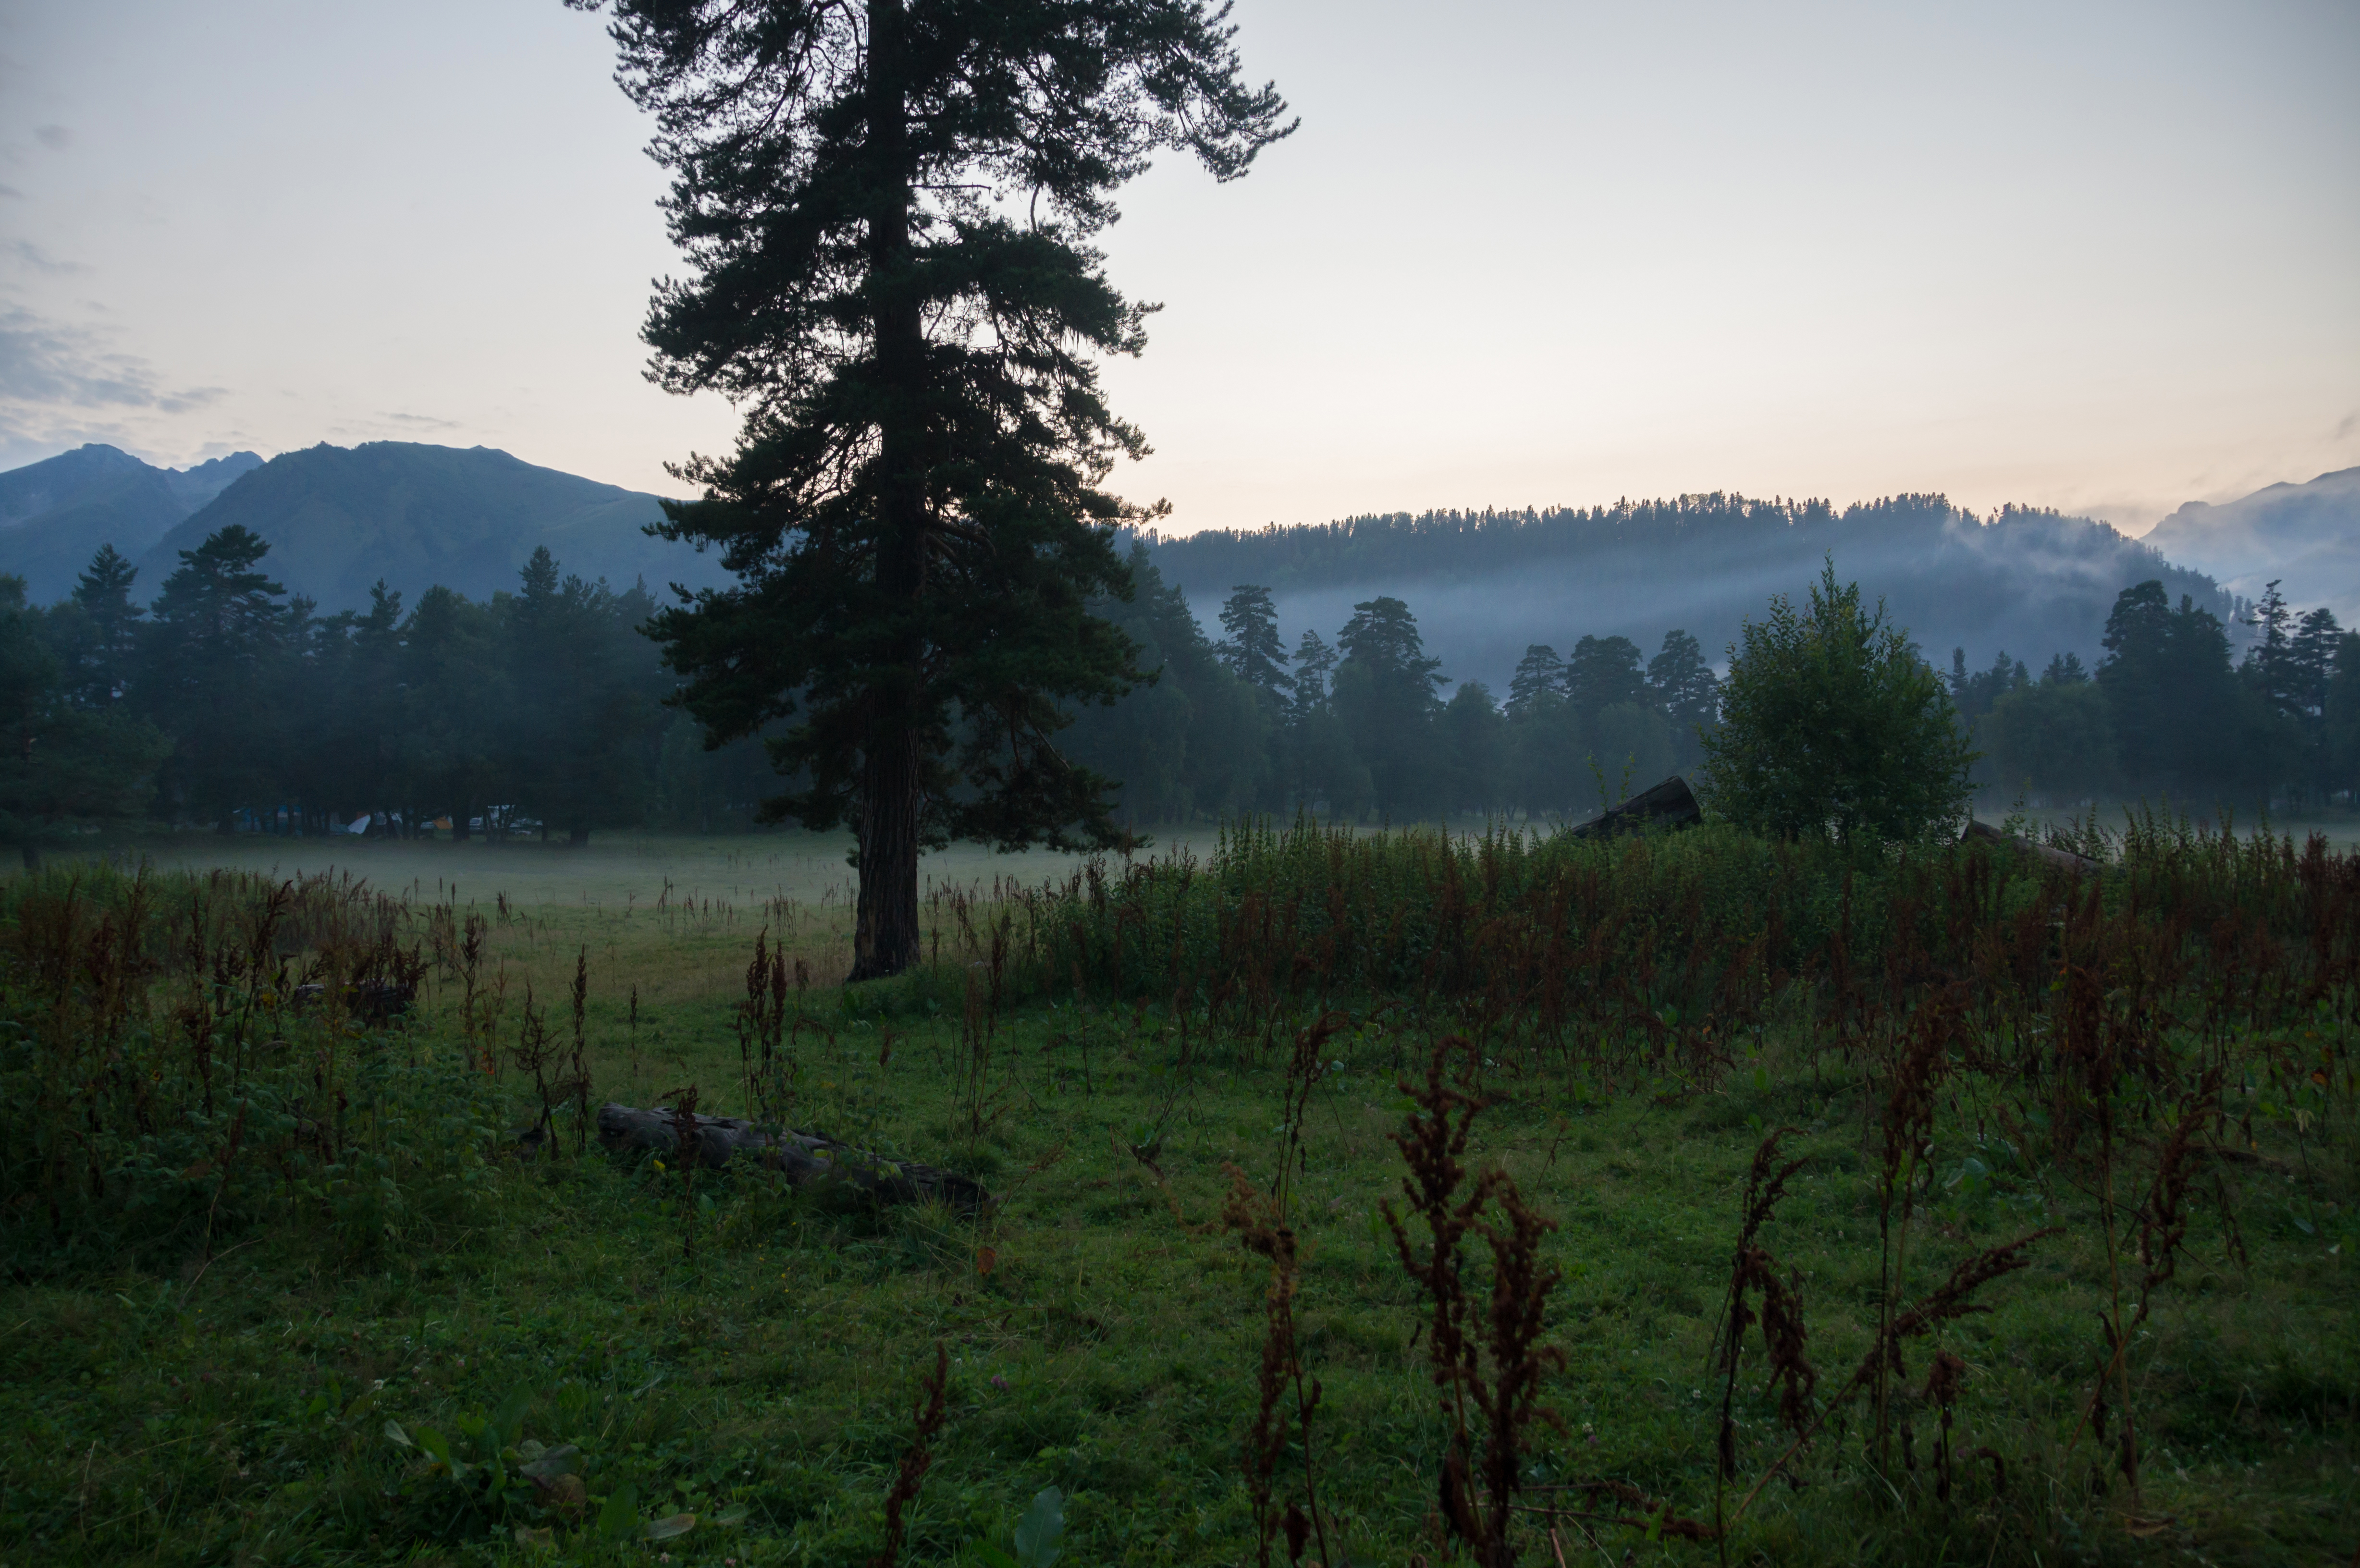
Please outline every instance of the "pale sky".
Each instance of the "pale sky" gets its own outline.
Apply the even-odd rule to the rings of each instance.
[[[1174,502],[1175,528],[1317,521],[1366,511],[1588,503],[1719,489],[1835,499],[1938,489],[1979,510],[2012,501],[2098,515],[2138,531],[2173,506],[2360,463],[2360,3],[1589,4],[1240,0],[1248,71],[1279,82],[1305,125],[1230,187],[1175,157],[1129,190],[1108,246],[1117,285],[1164,304],[1145,358],[1109,368],[1114,401],[1158,449],[1111,481],[1120,494]],[[478,445],[635,488],[675,491],[662,463],[729,442],[732,411],[648,387],[637,337],[650,278],[674,267],[653,203],[662,188],[597,21],[543,0],[0,0],[0,469],[97,440],[175,465],[224,452],[391,439]]]

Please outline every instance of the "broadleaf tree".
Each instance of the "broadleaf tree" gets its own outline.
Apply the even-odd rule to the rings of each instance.
[[[1141,351],[1147,311],[1109,283],[1092,238],[1116,217],[1112,193],[1164,148],[1186,148],[1223,181],[1244,174],[1261,148],[1293,129],[1275,88],[1246,86],[1226,11],[1195,0],[567,0],[611,15],[623,88],[657,123],[650,151],[672,174],[667,222],[693,275],[659,285],[645,328],[657,383],[674,392],[722,391],[744,416],[735,452],[678,465],[702,498],[669,506],[664,533],[717,549],[738,581],[663,611],[651,623],[712,745],[765,731],[777,768],[798,785],[768,804],[771,816],[854,829],[858,880],[853,978],[897,973],[918,956],[917,867],[921,847],[967,837],[1000,846],[1116,844],[1109,780],[1065,759],[1053,740],[1074,704],[1113,701],[1139,680],[1134,649],[1087,601],[1130,593],[1113,528],[1145,515],[1100,488],[1116,460],[1147,449],[1101,397],[1095,356]]]
[[[1857,583],[1839,583],[1830,561],[1801,609],[1784,594],[1772,598],[1765,619],[1744,623],[1723,684],[1721,724],[1705,739],[1709,808],[1747,830],[1777,838],[1832,838],[1847,844],[1907,842],[1957,830],[1966,818],[1974,753],[1944,681],[1879,605],[1866,608]]]

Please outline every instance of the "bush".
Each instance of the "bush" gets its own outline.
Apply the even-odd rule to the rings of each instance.
[[[1706,740],[1709,810],[1751,832],[1779,839],[1831,838],[1846,844],[1910,842],[1957,830],[1966,815],[1972,753],[1939,676],[1918,656],[1904,629],[1889,626],[1881,602],[1873,615],[1863,608],[1859,586],[1837,583],[1830,561],[1801,612],[1785,596],[1774,596],[1765,623],[1746,622],[1723,689],[1721,724]]]

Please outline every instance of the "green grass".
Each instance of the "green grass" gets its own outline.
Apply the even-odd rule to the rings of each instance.
[[[1256,1552],[1239,1454],[1254,1409],[1266,1269],[1214,1225],[1232,1163],[1266,1183],[1278,1160],[1282,1056],[1194,1029],[1187,1052],[1163,1007],[1028,1005],[995,1038],[982,1133],[957,1087],[960,968],[856,996],[815,988],[798,1058],[798,1123],[983,1176],[1005,1200],[990,1214],[862,1213],[776,1191],[752,1171],[698,1178],[603,1156],[500,1164],[486,1192],[383,1247],[300,1201],[238,1232],[0,1289],[0,1563],[501,1562],[863,1564],[881,1545],[883,1501],[938,1341],[952,1356],[950,1418],[917,1503],[904,1563],[945,1564],[1008,1527],[1043,1486],[1065,1491],[1066,1564],[1251,1563]],[[2011,1160],[2001,1085],[1961,1075],[1937,1115],[1932,1204],[1912,1239],[1913,1281],[2023,1230],[2064,1225],[1942,1341],[1970,1364],[1961,1444],[2000,1451],[2010,1484],[1995,1496],[1982,1467],[1942,1504],[1923,1465],[1931,1417],[1917,1414],[1918,1470],[1876,1474],[1856,1418],[1814,1444],[1797,1492],[1773,1483],[1730,1541],[1732,1563],[2342,1563],[2360,1538],[2360,1183],[2347,1094],[2317,1123],[2256,1116],[2256,1145],[2222,1168],[2246,1256],[2237,1260],[2209,1199],[2130,1360],[2146,1469],[2142,1497],[2090,1491],[2091,1441],[2068,1447],[2097,1366],[2109,1274],[2091,1162]],[[1747,1165],[1765,1129],[1791,1125],[1808,1166],[1763,1238],[1799,1281],[1824,1393],[1869,1345],[1880,1269],[1874,1093],[1792,1006],[1771,1015],[1765,1055],[1709,1093],[1670,1094],[1524,1059],[1497,1064],[1470,1163],[1502,1164],[1557,1229],[1550,1325],[1570,1361],[1547,1391],[1570,1430],[1537,1437],[1533,1482],[1616,1477],[1710,1519],[1718,1388],[1710,1360]],[[1442,1435],[1418,1331],[1424,1308],[1375,1213],[1399,1188],[1400,1074],[1422,1067],[1429,1034],[1398,1008],[1341,1035],[1310,1103],[1294,1219],[1308,1247],[1298,1315],[1325,1399],[1313,1425],[1320,1482],[1353,1563],[1440,1562],[1432,1508]],[[491,960],[545,1007],[559,1018],[577,953],[588,948],[592,1062],[600,1094],[632,1100],[693,1080],[709,1109],[741,1109],[732,1006],[763,909],[727,901],[694,915],[573,901],[519,909],[492,929]],[[386,1432],[456,1433],[523,1389],[525,1438],[581,1446],[592,1499],[629,1492],[641,1517],[694,1512],[696,1527],[660,1545],[602,1539],[595,1523],[517,1500],[483,1506]],[[1600,1526],[1561,1531],[1567,1563],[1717,1563],[1716,1549]],[[1741,1492],[1785,1443],[1752,1377],[1739,1393]],[[792,950],[818,963],[843,944],[834,904],[790,910]],[[413,1024],[421,1039],[449,1032],[453,985],[441,982]],[[2297,1029],[2242,1049],[2312,1053],[2322,1041]],[[1162,1179],[1129,1151],[1160,1126]],[[513,1126],[529,1120],[513,1073],[498,1083]],[[1994,1179],[1940,1185],[1972,1154]],[[2153,1163],[2145,1131],[2127,1141],[2125,1169]],[[517,1527],[550,1528],[555,1554],[519,1541]]]
[[[528,838],[503,841],[329,837],[224,836],[209,832],[158,833],[108,841],[106,853],[118,862],[199,871],[223,867],[285,877],[307,873],[349,873],[386,890],[440,899],[455,888],[459,902],[490,909],[500,896],[534,909],[647,910],[663,898],[669,883],[671,904],[712,901],[751,913],[767,899],[783,898],[812,907],[848,904],[855,887],[847,834],[782,828],[748,833],[700,835],[617,830],[597,832],[585,847]],[[922,881],[958,886],[1006,876],[1033,883],[1069,873],[1079,858],[1045,851],[1003,855],[972,844],[957,844],[922,856]],[[1185,828],[1155,834],[1157,852],[1211,841],[1212,833]]]

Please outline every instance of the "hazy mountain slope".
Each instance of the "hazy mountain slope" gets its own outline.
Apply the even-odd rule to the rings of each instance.
[[[2360,620],[2360,467],[2322,474],[2303,485],[2276,484],[2235,501],[2216,505],[2191,501],[2158,523],[2144,540],[2174,559],[2212,574],[2235,593],[2257,600],[2270,580],[2279,580],[2288,601],[2300,607],[2327,604],[2347,626]]]
[[[245,452],[181,471],[157,468],[109,445],[93,444],[0,474],[0,572],[23,575],[34,602],[51,602],[71,592],[76,577],[101,546],[109,543],[136,560],[153,546],[172,526],[209,501],[239,474],[261,464],[259,456]]]
[[[1668,628],[1691,631],[1718,661],[1746,617],[1761,618],[1771,593],[1801,594],[1830,555],[1841,576],[1860,581],[1940,666],[1959,646],[1979,668],[2003,649],[2038,668],[2057,651],[2095,659],[2105,617],[2121,587],[2159,577],[2173,597],[2186,592],[2226,615],[2229,600],[2209,578],[2182,569],[2103,523],[2013,508],[1986,523],[1935,496],[1906,495],[1838,510],[1823,502],[1765,501],[1715,495],[1588,509],[1361,517],[1323,527],[1207,533],[1153,540],[1154,561],[1210,627],[1221,599],[1236,583],[1260,583],[1273,588],[1289,647],[1307,626],[1331,641],[1356,603],[1383,593],[1405,600],[1448,676],[1485,681],[1500,690],[1528,643],[1549,643],[1562,654],[1583,634],[1630,636],[1652,655]]]
[[[163,471],[174,494],[185,502],[192,511],[207,503],[244,474],[263,465],[264,460],[252,452],[240,452],[184,469]]]
[[[9,528],[99,490],[135,476],[160,472],[112,446],[93,443],[0,474],[0,528]]]
[[[657,497],[530,464],[497,450],[376,441],[347,450],[325,444],[281,455],[243,477],[160,539],[142,561],[142,584],[158,583],[177,565],[177,554],[222,527],[242,523],[272,543],[264,567],[294,592],[312,596],[325,611],[364,605],[371,584],[381,578],[413,604],[423,589],[439,583],[477,598],[516,586],[518,571],[536,547],[546,543],[566,572],[626,586],[641,576],[659,593],[672,580],[701,586],[723,580],[717,558],[644,535],[640,528],[661,517]]]

